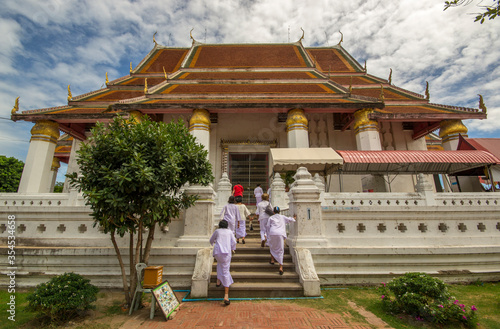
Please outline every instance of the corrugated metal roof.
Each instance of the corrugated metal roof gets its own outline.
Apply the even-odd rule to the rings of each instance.
[[[342,170],[345,173],[357,174],[378,173],[382,174],[393,173],[421,173],[432,174],[443,173],[452,174],[466,170],[494,164],[499,164],[500,160],[490,153],[485,151],[473,151],[468,151],[336,151],[342,156],[344,163]]]

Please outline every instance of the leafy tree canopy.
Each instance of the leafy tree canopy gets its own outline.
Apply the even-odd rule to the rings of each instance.
[[[95,223],[101,226],[109,234],[120,264],[125,295],[130,306],[131,296],[136,284],[135,264],[139,262],[148,262],[156,224],[165,225],[173,218],[179,217],[180,210],[193,205],[197,196],[188,195],[180,190],[186,183],[202,185],[207,185],[213,181],[212,169],[208,159],[208,153],[201,144],[197,143],[195,137],[190,134],[182,121],[167,123],[150,121],[146,116],[140,123],[117,116],[108,126],[97,122],[87,143],[83,143],[79,151],[77,162],[80,168],[80,175],[73,173],[66,176],[70,178],[70,183],[80,189],[91,208]],[[122,236],[129,233],[130,285],[128,285],[125,269],[120,250],[115,239],[115,233]],[[143,252],[143,237],[142,233],[144,228],[149,228],[145,247]],[[138,232],[134,248],[133,244],[135,232]]]
[[[475,22],[479,21],[482,25],[487,17],[490,20],[494,19],[500,15],[500,0],[493,0],[491,5],[478,5],[482,12],[476,14]],[[473,0],[453,0],[451,1],[445,1],[445,6],[444,10],[449,9],[447,8],[470,4]]]
[[[213,179],[211,166],[207,159],[207,151],[190,135],[182,122],[165,124],[161,122],[152,122],[146,116],[142,122],[137,123],[118,117],[108,127],[99,122],[92,131],[92,136],[88,143],[84,143],[78,152],[78,163],[81,173],[79,177],[74,173],[69,175],[71,182],[80,188],[92,209],[94,218],[104,229],[105,233],[116,232],[121,236],[128,232],[135,232],[140,220],[144,227],[153,227],[156,223],[165,224],[179,215],[179,210],[190,206],[194,203],[195,197],[178,192],[185,183],[208,185]]]
[[[53,192],[56,193],[62,193],[63,190],[64,182],[56,182],[54,186]]]
[[[19,185],[22,173],[24,166],[23,162],[13,157],[7,157],[0,154],[0,192],[17,192]]]

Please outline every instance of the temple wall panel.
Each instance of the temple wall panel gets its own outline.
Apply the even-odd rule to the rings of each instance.
[[[320,219],[323,230],[321,238],[328,243],[325,247],[310,249],[318,275],[323,285],[335,284],[376,283],[408,271],[421,271],[439,276],[448,281],[500,280],[500,197],[498,193],[438,193],[432,199],[433,205],[420,193],[325,193],[322,198]],[[97,286],[119,288],[121,284],[119,265],[109,237],[94,227],[89,208],[85,206],[82,196],[72,197],[70,193],[22,195],[14,193],[0,194],[0,214],[4,219],[9,215],[16,215],[16,284],[20,287],[32,287],[48,278],[71,270],[90,278]],[[177,242],[184,231],[184,220],[172,220],[168,227],[157,228],[150,263],[164,266],[164,277],[175,287],[190,287],[198,247],[176,246]],[[7,237],[9,233],[5,223],[0,225],[0,262],[7,262]],[[128,261],[128,237],[117,238],[126,266]],[[0,270],[0,283],[4,284],[8,278],[6,268]]]

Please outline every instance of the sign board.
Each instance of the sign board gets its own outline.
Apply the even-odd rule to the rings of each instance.
[[[170,315],[180,304],[172,289],[167,280],[153,290],[153,294],[167,320]]]

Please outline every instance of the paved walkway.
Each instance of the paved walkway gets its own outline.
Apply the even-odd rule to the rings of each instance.
[[[179,328],[188,329],[192,328],[201,329],[215,328],[250,329],[275,329],[290,328],[299,329],[303,328],[332,329],[372,329],[369,324],[355,324],[351,318],[348,324],[345,319],[350,318],[349,314],[340,315],[326,312],[293,304],[264,301],[233,301],[228,307],[218,301],[207,301],[203,302],[185,302],[181,304],[173,319],[166,321],[161,311],[157,311],[154,319],[149,320],[149,307],[136,312],[122,325],[121,329],[150,328]]]

